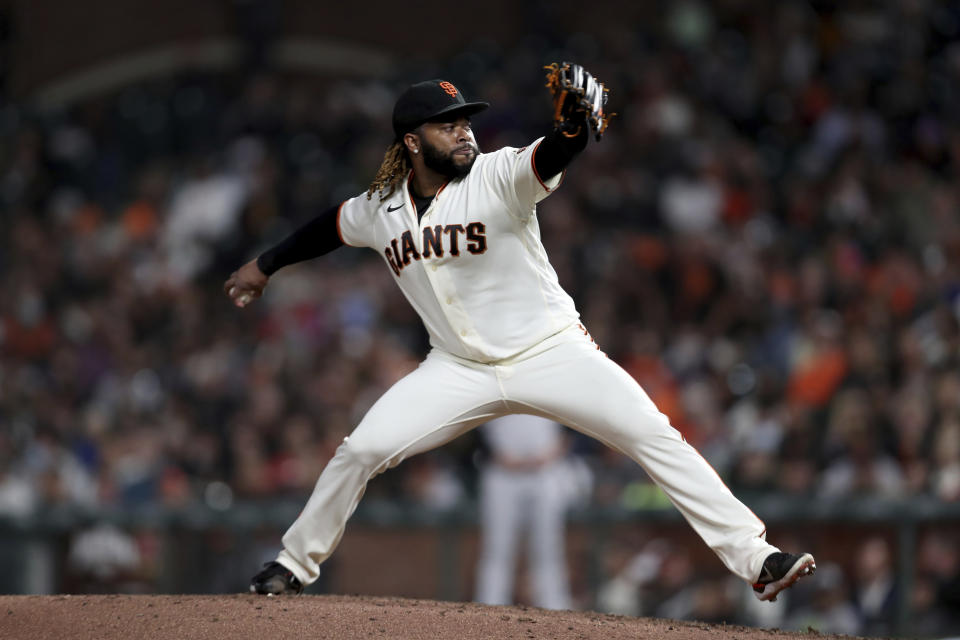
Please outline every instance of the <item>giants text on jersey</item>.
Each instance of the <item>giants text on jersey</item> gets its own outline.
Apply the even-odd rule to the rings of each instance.
[[[469,175],[444,184],[419,221],[409,190],[409,182],[385,201],[362,194],[343,203],[337,222],[344,244],[373,248],[381,253],[402,290],[423,321],[433,346],[465,359],[486,363],[508,359],[579,321],[572,298],[562,289],[541,242],[535,206],[561,182],[562,173],[544,182],[536,173],[532,158],[539,142],[520,149],[507,147],[478,157]]]

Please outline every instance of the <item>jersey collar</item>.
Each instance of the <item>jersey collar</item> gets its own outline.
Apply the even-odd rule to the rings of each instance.
[[[412,183],[414,175],[413,169],[411,169],[404,183],[404,189],[406,192],[406,199],[411,205],[416,212],[416,205],[413,198],[412,187]],[[441,185],[434,197],[434,201],[438,198],[442,192],[450,182],[449,179]]]

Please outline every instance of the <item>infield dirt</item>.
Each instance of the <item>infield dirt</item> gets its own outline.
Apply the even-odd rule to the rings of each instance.
[[[0,637],[4,640],[144,640],[193,639],[216,640],[236,639],[303,640],[308,639],[347,640],[372,638],[421,640],[446,639],[496,639],[653,640],[741,640],[793,638],[847,638],[851,636],[837,636],[646,618],[634,618],[586,612],[550,611],[527,607],[492,607],[478,604],[361,596],[308,596],[280,598],[246,595],[195,596],[113,595],[59,595],[51,596],[0,596]]]

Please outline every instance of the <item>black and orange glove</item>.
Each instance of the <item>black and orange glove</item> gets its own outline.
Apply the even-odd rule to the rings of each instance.
[[[613,114],[606,114],[605,109],[608,90],[580,65],[566,62],[560,64],[554,63],[544,68],[548,71],[546,85],[552,93],[554,109],[553,126],[566,137],[575,137],[580,134],[584,121],[594,133],[597,141],[599,141]]]

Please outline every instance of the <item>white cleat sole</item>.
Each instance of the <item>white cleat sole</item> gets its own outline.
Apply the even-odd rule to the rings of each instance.
[[[807,576],[812,575],[816,570],[816,565],[813,556],[809,554],[804,554],[784,577],[777,581],[765,585],[763,592],[754,592],[756,597],[762,601],[776,601],[778,593],[790,587],[801,578]]]

